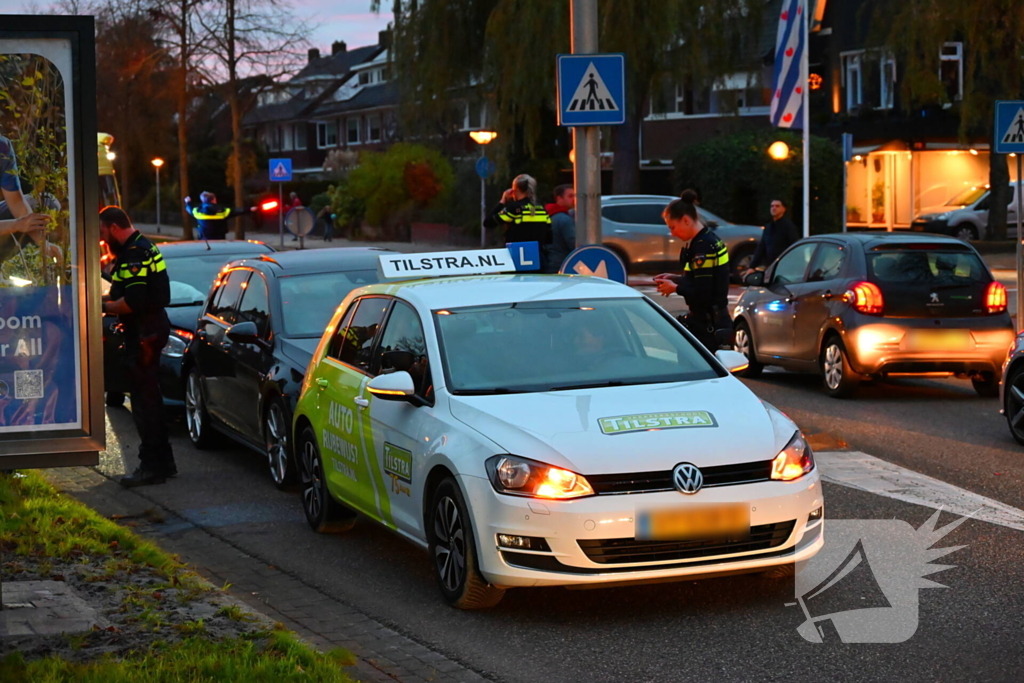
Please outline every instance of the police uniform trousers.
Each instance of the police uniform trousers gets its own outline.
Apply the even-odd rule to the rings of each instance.
[[[159,371],[161,352],[169,337],[169,324],[164,316],[164,324],[152,326],[145,330],[126,330],[125,350],[131,400],[132,415],[141,441],[139,453],[140,463],[157,471],[164,471],[173,464],[173,457],[169,441],[163,401],[159,383]]]

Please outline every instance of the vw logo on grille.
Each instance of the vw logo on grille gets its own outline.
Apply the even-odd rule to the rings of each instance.
[[[673,471],[673,481],[677,489],[681,492],[687,494],[694,494],[702,488],[703,484],[703,475],[698,467],[689,463],[684,463],[676,466]]]

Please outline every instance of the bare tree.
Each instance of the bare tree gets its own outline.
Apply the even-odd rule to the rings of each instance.
[[[177,108],[177,132],[180,194],[182,200],[189,195],[188,150],[188,112],[190,99],[199,74],[199,61],[202,56],[202,44],[197,38],[194,13],[205,0],[160,0],[153,11],[166,26],[168,46],[174,57],[175,63],[173,74],[174,91]],[[193,239],[191,219],[185,210],[183,202],[179,202],[181,213],[184,239]]]
[[[221,90],[230,108],[232,131],[232,151],[229,163],[236,207],[244,201],[243,172],[245,165],[242,134],[242,120],[246,112],[255,104],[258,93],[267,86],[255,85],[249,77],[259,76],[264,84],[271,84],[298,67],[308,28],[296,20],[289,6],[282,0],[213,0],[204,4],[197,16],[201,37],[216,65],[213,75],[224,77]],[[235,226],[236,238],[244,238],[244,225],[240,217]]]

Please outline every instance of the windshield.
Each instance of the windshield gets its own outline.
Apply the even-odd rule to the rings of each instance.
[[[991,278],[980,258],[974,252],[962,251],[905,250],[868,253],[869,270],[872,280],[879,283],[923,284],[931,287],[971,285],[977,283],[987,283]]]
[[[453,394],[486,394],[553,391],[581,388],[688,381],[718,377],[718,373],[678,329],[643,298],[524,302],[497,306],[455,309],[435,312],[449,388]]]
[[[279,279],[280,285],[283,318],[284,334],[291,337],[320,337],[335,310],[342,301],[354,288],[379,282],[376,270],[361,270],[359,271],[333,272],[285,277]]]
[[[730,222],[702,208],[697,207],[698,215],[701,221],[706,225],[710,222],[716,222],[721,226],[730,225]]]
[[[967,206],[973,204],[988,192],[988,188],[984,186],[976,186],[964,190],[955,196],[946,203],[946,206]]]
[[[195,254],[186,256],[172,257],[165,256],[168,276],[170,280],[171,294],[170,306],[200,305],[204,302],[208,291],[216,275],[225,264],[240,257],[255,255],[250,252],[235,254],[219,252],[207,254]]]

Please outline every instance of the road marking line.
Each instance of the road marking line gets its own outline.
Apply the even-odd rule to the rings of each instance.
[[[1024,511],[922,474],[910,470],[858,451],[823,451],[814,454],[823,479],[828,482],[890,498],[935,509],[941,509],[959,515],[970,515],[977,519],[1024,532]]]

